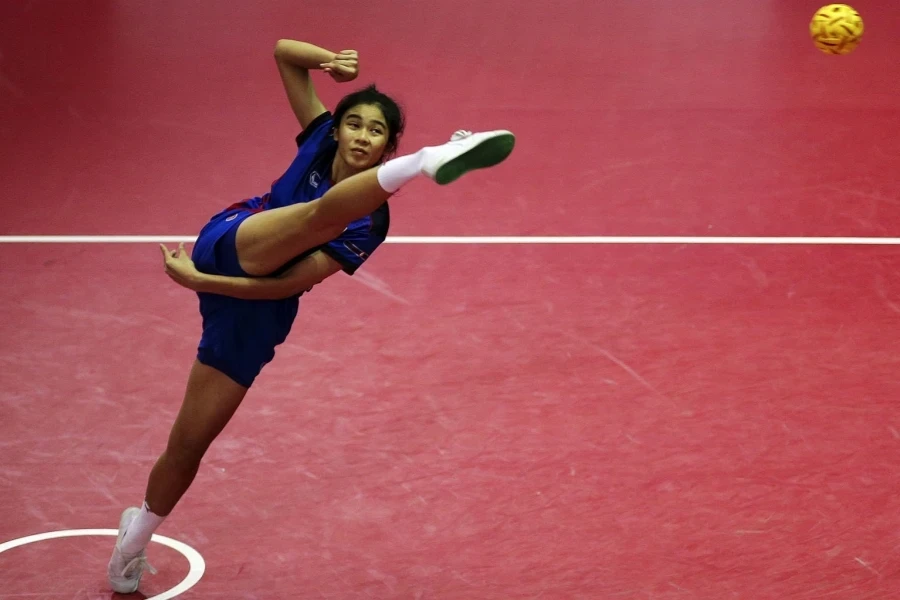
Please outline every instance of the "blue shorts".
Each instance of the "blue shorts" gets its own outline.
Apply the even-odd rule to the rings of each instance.
[[[238,227],[245,219],[253,215],[254,211],[241,208],[225,210],[212,217],[199,234],[192,252],[192,259],[199,270],[205,273],[234,276],[249,276],[241,267],[238,260],[235,240]]]
[[[240,385],[249,388],[264,366],[274,358],[276,347],[284,342],[291,329],[298,310],[299,297],[280,300],[244,300],[213,294],[199,293],[199,300],[203,331],[196,356],[200,362],[224,373]],[[201,231],[193,248],[192,259],[200,272],[229,276],[249,276],[241,268],[238,260],[235,238],[238,227],[242,221],[255,213],[246,209],[229,209],[213,217]]]

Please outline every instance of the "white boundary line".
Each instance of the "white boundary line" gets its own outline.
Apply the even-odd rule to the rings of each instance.
[[[206,567],[204,559],[196,550],[180,541],[153,533],[151,540],[171,548],[182,554],[189,561],[189,571],[184,580],[171,589],[156,595],[148,597],[145,600],[169,600],[176,597],[194,586],[202,578]],[[115,529],[81,529],[77,530],[65,530],[36,534],[8,541],[0,544],[0,554],[17,547],[45,540],[70,537],[93,536],[111,536],[116,537],[119,532]],[[0,597],[5,596],[0,591]]]
[[[655,245],[660,244],[710,245],[900,245],[900,238],[880,237],[733,237],[711,236],[389,236],[385,243],[402,244],[607,244]],[[35,244],[40,243],[164,243],[194,242],[197,236],[157,235],[0,235],[0,244],[5,243]]]

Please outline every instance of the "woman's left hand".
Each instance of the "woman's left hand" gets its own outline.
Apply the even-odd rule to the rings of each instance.
[[[336,57],[331,62],[320,65],[322,69],[338,83],[342,83],[351,81],[357,78],[359,71],[358,53],[354,50],[343,50],[334,56]]]
[[[184,248],[184,244],[182,241],[176,249],[170,250],[163,244],[159,244],[163,255],[165,272],[173,281],[186,288],[196,291],[202,275],[196,268],[188,253]]]

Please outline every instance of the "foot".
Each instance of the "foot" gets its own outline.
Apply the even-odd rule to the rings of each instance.
[[[423,173],[441,185],[451,183],[469,171],[494,166],[506,159],[511,153],[515,144],[515,136],[509,131],[504,130],[476,133],[460,130],[453,134],[449,143],[430,149],[423,168]]]
[[[118,536],[113,553],[108,565],[108,576],[109,584],[115,592],[123,594],[133,593],[137,590],[142,576],[145,569],[154,574],[158,572],[147,562],[144,549],[135,554],[124,555],[120,548],[128,526],[141,511],[136,507],[130,507],[123,512],[120,519]]]

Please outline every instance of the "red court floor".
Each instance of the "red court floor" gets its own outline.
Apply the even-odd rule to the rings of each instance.
[[[275,40],[285,36],[360,52],[362,76],[350,86],[315,79],[325,104],[372,80],[404,102],[410,123],[400,151],[440,142],[456,129],[510,128],[519,142],[508,163],[442,188],[417,180],[392,200],[392,236],[842,236],[896,238],[900,229],[900,87],[898,73],[900,14],[891,2],[854,1],[868,25],[862,45],[849,57],[824,56],[810,42],[806,27],[819,2],[732,0],[568,2],[555,5],[502,1],[344,3],[316,6],[282,0],[252,3],[25,0],[0,4],[0,168],[4,206],[0,241],[0,600],[110,600],[104,574],[113,538],[98,535],[46,540],[4,550],[3,543],[48,531],[115,528],[122,508],[138,503],[179,405],[201,328],[196,298],[164,277],[156,243],[6,243],[14,235],[191,236],[222,206],[265,191],[291,160],[297,131],[271,56]],[[900,415],[900,245],[621,244],[437,243],[418,244],[386,243],[354,277],[334,276],[303,299],[295,329],[209,453],[194,485],[158,533],[194,548],[206,564],[201,579],[178,599],[741,600],[900,598]],[[161,573],[146,577],[136,598],[164,598],[190,571],[184,554],[152,543],[149,558]]]

